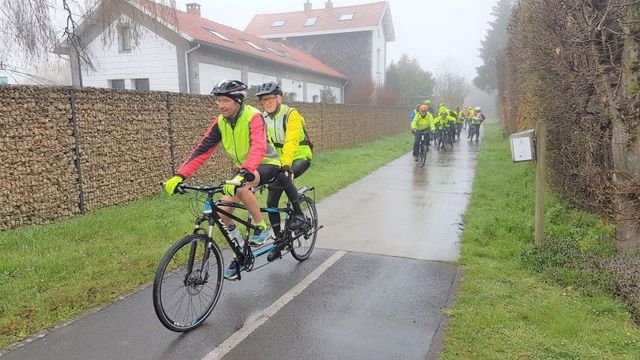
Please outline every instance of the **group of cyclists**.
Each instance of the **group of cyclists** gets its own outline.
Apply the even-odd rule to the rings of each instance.
[[[431,104],[431,100],[427,99],[421,104],[417,105],[415,110],[411,113],[411,130],[415,137],[413,152],[414,160],[418,162],[418,150],[420,142],[424,138],[429,148],[432,139],[438,150],[445,149],[445,144],[448,143],[453,147],[453,142],[460,140],[463,128],[468,129],[467,138],[472,142],[475,135],[475,142],[479,142],[479,127],[486,118],[480,107],[466,107],[462,109],[458,105],[454,110],[450,110],[446,105],[441,103],[438,108],[437,112],[434,112]]]
[[[276,82],[267,82],[258,87],[256,95],[263,109],[263,113],[245,102],[248,86],[239,80],[223,80],[211,90],[220,114],[213,122],[193,151],[172,177],[164,183],[164,189],[170,196],[174,194],[179,184],[188,178],[213,154],[220,142],[235,164],[231,181],[224,185],[222,201],[243,202],[254,221],[256,228],[250,239],[250,245],[257,246],[265,244],[269,237],[268,228],[260,210],[259,204],[251,188],[269,183],[267,207],[277,207],[283,190],[292,204],[295,215],[291,221],[291,228],[295,229],[304,221],[297,191],[292,180],[301,176],[310,166],[313,155],[312,150],[313,146],[306,131],[304,119],[296,109],[283,103],[281,86]],[[231,218],[220,214],[223,223],[232,238],[240,239],[241,235]],[[281,238],[280,215],[276,212],[269,212],[269,219],[276,239]],[[238,278],[235,258],[224,272],[225,279],[234,280]],[[221,206],[223,210],[232,213],[235,208]]]

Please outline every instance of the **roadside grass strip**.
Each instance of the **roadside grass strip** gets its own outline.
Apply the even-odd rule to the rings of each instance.
[[[512,164],[508,141],[497,125],[487,125],[478,159],[472,194],[465,218],[460,262],[462,276],[454,306],[445,311],[450,318],[444,341],[442,359],[640,359],[640,329],[633,324],[630,314],[621,301],[600,293],[590,296],[571,286],[562,286],[547,275],[533,271],[523,255],[532,248],[534,229],[534,208],[535,176],[532,164]],[[576,213],[575,209],[560,206],[557,201],[551,201],[546,212],[555,211],[561,220],[564,213]],[[549,225],[549,231],[568,232],[566,222],[562,227],[558,223]]]

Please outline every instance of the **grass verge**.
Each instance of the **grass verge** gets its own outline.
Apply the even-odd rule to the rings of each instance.
[[[126,205],[103,209],[87,215],[48,225],[26,227],[0,232],[0,349],[25,338],[30,334],[48,328],[101,304],[107,303],[152,280],[157,264],[172,242],[191,232],[194,218],[189,209],[188,198],[175,196],[170,199],[160,194],[152,198],[138,201]],[[413,138],[404,134],[351,148],[316,154],[312,166],[304,176],[295,183],[299,186],[311,184],[316,186],[316,201],[324,198],[410,150]]]
[[[460,264],[463,275],[455,305],[447,310],[450,320],[444,341],[443,359],[640,359],[640,330],[634,326],[629,313],[622,302],[604,294],[588,296],[572,287],[558,285],[547,276],[533,271],[522,255],[531,249],[534,230],[534,170],[531,165],[512,163],[508,144],[497,125],[487,125],[478,160],[473,190],[465,219]],[[560,203],[552,203],[547,209],[547,218],[553,211],[558,219],[576,216],[575,212]],[[572,233],[575,229],[565,221],[556,221],[549,227],[551,231]],[[588,227],[594,238],[608,231],[605,227]]]

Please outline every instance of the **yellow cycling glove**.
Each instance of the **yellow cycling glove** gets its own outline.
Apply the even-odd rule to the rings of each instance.
[[[170,196],[174,194],[176,189],[179,184],[183,182],[183,178],[180,176],[175,176],[165,182],[164,185],[164,189],[166,193]]]
[[[234,197],[236,188],[239,185],[235,184],[225,184],[223,187],[223,194]],[[243,175],[238,174],[231,180],[230,181],[237,183],[244,184],[245,179]]]

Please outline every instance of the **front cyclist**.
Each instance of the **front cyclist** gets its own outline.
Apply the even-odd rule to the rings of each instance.
[[[282,91],[280,85],[276,82],[267,82],[258,87],[256,94],[265,111],[263,115],[267,126],[268,135],[280,157],[282,164],[283,177],[279,177],[277,181],[270,186],[266,206],[277,209],[283,189],[294,209],[295,216],[291,225],[294,229],[304,217],[301,210],[297,190],[291,180],[298,178],[310,167],[312,156],[312,145],[306,130],[304,119],[297,110],[282,103]],[[269,217],[272,227],[277,238],[281,238],[280,221],[280,214],[276,212],[270,212]]]
[[[430,112],[427,105],[424,104],[420,106],[411,123],[411,129],[415,137],[414,141],[413,154],[414,160],[418,162],[418,157],[419,145],[421,137],[425,134],[427,145],[428,147],[430,144],[430,131],[435,132],[434,121],[433,117]]]
[[[230,184],[224,185],[222,200],[236,202],[240,201],[244,204],[254,220],[257,228],[250,240],[251,245],[261,245],[265,243],[268,237],[267,226],[262,216],[258,202],[250,188],[266,183],[280,173],[280,160],[273,146],[268,139],[264,120],[259,110],[243,102],[248,88],[243,82],[235,80],[224,80],[213,88],[212,94],[216,96],[216,102],[220,113],[191,154],[177,171],[175,176],[165,182],[164,188],[169,195],[173,195],[178,184],[189,177],[214,153],[218,144],[222,143],[225,149],[237,166],[237,171],[232,181],[244,184],[240,186]],[[233,220],[221,214],[222,220],[233,236],[240,239],[239,232],[235,227]],[[238,277],[235,258],[223,274],[225,278],[232,280]],[[234,208],[228,207],[221,207],[224,211],[233,212]]]

